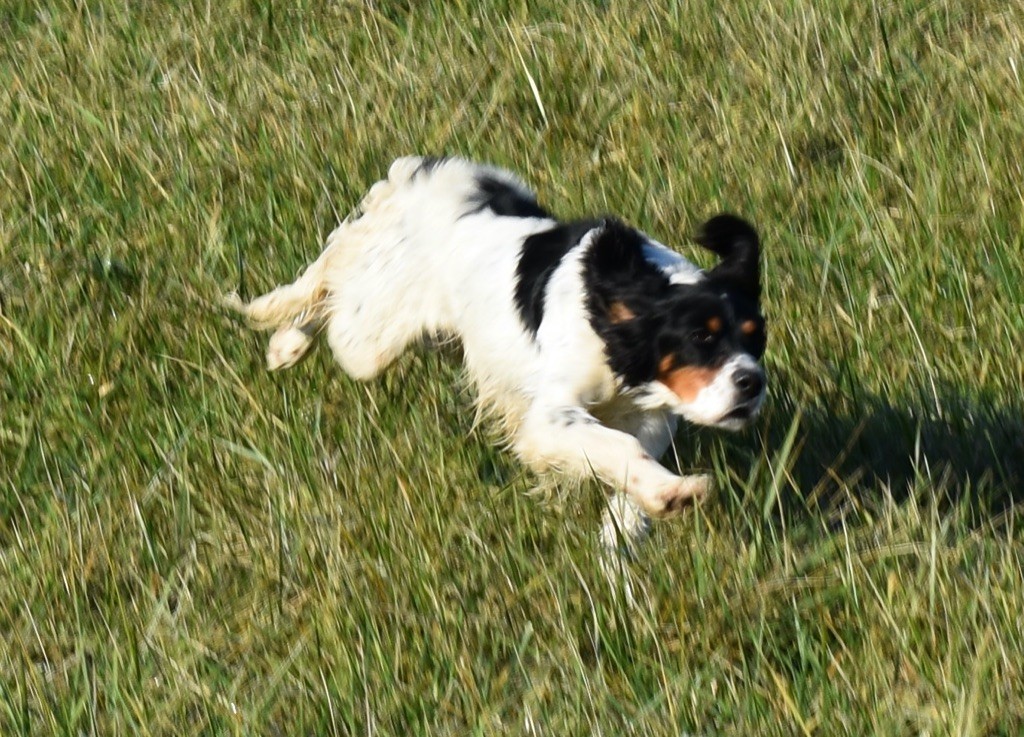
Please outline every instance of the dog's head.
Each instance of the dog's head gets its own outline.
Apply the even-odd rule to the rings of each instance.
[[[644,258],[644,236],[616,221],[607,222],[591,246],[585,274],[588,286],[591,324],[605,342],[610,365],[628,387],[639,389],[646,404],[667,408],[692,422],[730,429],[740,429],[758,415],[765,396],[767,379],[759,363],[766,346],[765,320],[760,310],[759,240],[755,231],[746,221],[731,215],[719,215],[705,222],[695,240],[719,256],[719,264],[686,283],[674,283],[667,273]]]

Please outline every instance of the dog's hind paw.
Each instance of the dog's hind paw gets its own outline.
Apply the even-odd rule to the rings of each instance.
[[[278,329],[270,338],[266,358],[268,370],[272,371],[289,368],[297,363],[306,354],[313,342],[315,336],[300,326],[290,326]]]

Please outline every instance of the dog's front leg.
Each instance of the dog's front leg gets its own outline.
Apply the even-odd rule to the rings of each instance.
[[[646,513],[656,517],[673,516],[706,493],[710,487],[710,476],[677,476],[666,469],[645,451],[640,442],[631,435],[605,426],[580,406],[550,406],[540,405],[532,408],[525,419],[516,442],[516,451],[531,465],[549,468],[581,477],[594,475],[617,490],[622,490]]]
[[[651,526],[650,517],[627,495],[621,492],[614,492],[610,497],[602,517],[600,540],[604,551],[611,554],[609,561],[615,561],[623,557],[630,559],[649,535]]]

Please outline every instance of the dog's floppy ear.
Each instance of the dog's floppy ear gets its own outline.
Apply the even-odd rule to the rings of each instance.
[[[606,218],[599,224],[600,230],[596,236],[589,253],[589,265],[595,275],[603,280],[620,281],[631,281],[637,271],[644,263],[642,252],[644,239],[640,233],[614,218]]]
[[[664,274],[644,258],[643,249],[646,239],[640,232],[613,218],[605,218],[596,225],[598,231],[585,257],[584,270],[591,311],[615,325],[630,322],[648,311],[643,308],[667,286],[668,281]]]
[[[755,299],[759,299],[761,290],[759,261],[760,249],[758,236],[755,230],[748,222],[737,216],[729,214],[720,214],[706,221],[701,227],[694,239],[703,247],[717,254],[721,260],[716,266],[707,273],[708,279],[722,284],[726,287],[746,294]]]

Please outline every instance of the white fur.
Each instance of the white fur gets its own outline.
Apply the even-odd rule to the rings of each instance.
[[[477,176],[483,172],[529,194],[522,182],[508,172],[452,158],[423,171],[419,157],[395,160],[386,179],[374,185],[362,203],[360,215],[343,223],[330,235],[323,253],[297,280],[246,304],[231,302],[256,326],[275,330],[266,359],[271,370],[294,365],[311,346],[316,330],[322,326],[337,362],[355,379],[372,379],[413,341],[427,335],[454,335],[462,341],[466,365],[483,411],[496,417],[518,455],[533,468],[579,477],[598,477],[615,490],[601,537],[610,548],[631,547],[647,528],[647,515],[665,516],[677,512],[685,501],[703,496],[711,486],[709,476],[677,476],[656,462],[670,445],[678,414],[711,425],[722,418],[733,402],[729,371],[686,405],[662,384],[626,393],[608,365],[603,344],[588,322],[580,262],[597,233],[593,229],[564,257],[548,282],[543,320],[535,337],[525,329],[513,299],[517,266],[524,239],[556,224],[549,218],[500,217],[485,209],[467,215]],[[701,270],[663,245],[650,240],[644,254],[676,283],[692,283],[704,278]]]

